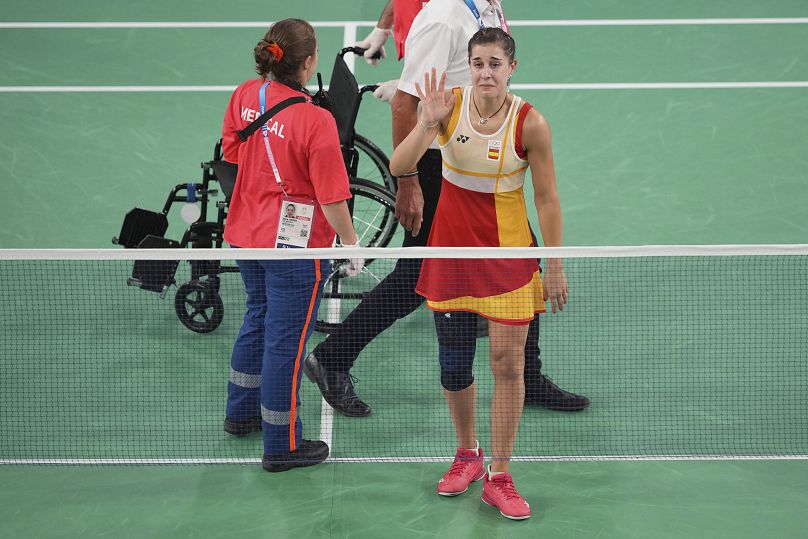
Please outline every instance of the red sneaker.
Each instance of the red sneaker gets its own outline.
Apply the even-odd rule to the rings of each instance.
[[[453,463],[449,470],[441,479],[438,484],[438,494],[445,496],[455,496],[464,493],[472,482],[479,481],[485,474],[483,455],[482,450],[478,447],[477,451],[462,449],[458,449]]]
[[[484,484],[482,494],[482,501],[491,506],[497,507],[502,515],[507,518],[515,520],[521,520],[529,518],[531,514],[530,506],[517,491],[512,480],[512,476],[508,473],[502,473],[489,480],[489,475],[485,472]]]

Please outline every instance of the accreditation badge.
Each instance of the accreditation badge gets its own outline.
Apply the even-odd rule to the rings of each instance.
[[[311,234],[315,209],[315,202],[310,200],[298,199],[287,197],[282,197],[276,240],[276,248],[306,248]]]

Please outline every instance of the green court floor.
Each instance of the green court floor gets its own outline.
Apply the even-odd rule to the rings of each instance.
[[[517,485],[535,510],[527,522],[509,522],[479,500],[480,484],[456,500],[437,497],[433,488],[446,466],[441,462],[351,462],[350,457],[449,457],[453,441],[444,405],[422,384],[434,352],[428,312],[420,310],[373,343],[357,364],[358,392],[376,407],[365,423],[334,417],[335,462],[281,474],[267,474],[257,465],[0,465],[0,537],[295,537],[799,538],[808,530],[808,460],[569,460],[514,463]],[[552,127],[567,245],[808,243],[807,88],[530,89],[530,84],[759,82],[808,81],[808,24],[738,24],[543,26],[521,22],[535,20],[808,17],[808,6],[801,0],[681,2],[505,0],[519,49],[514,91],[542,110]],[[267,21],[295,15],[314,21],[374,21],[381,1],[285,3],[249,0],[232,7],[206,0],[160,3],[38,0],[6,6],[0,25],[0,173],[4,204],[0,220],[0,248],[109,248],[126,212],[135,206],[159,210],[173,185],[201,179],[200,162],[210,159],[229,95],[227,89],[252,76],[251,48],[264,32],[261,28],[10,28],[2,22]],[[624,446],[626,455],[734,453],[733,430],[747,410],[701,401],[693,414],[677,398],[702,399],[704,391],[723,385],[728,395],[750,396],[750,414],[760,435],[743,448],[750,454],[807,450],[805,344],[791,345],[787,358],[769,354],[777,345],[762,338],[765,348],[730,352],[711,369],[710,345],[753,342],[743,337],[765,328],[804,344],[806,324],[769,326],[774,308],[756,293],[764,267],[748,274],[727,266],[730,296],[761,305],[727,335],[710,334],[710,310],[692,319],[690,303],[674,299],[647,334],[631,331],[646,321],[639,313],[609,311],[597,296],[597,286],[610,286],[614,296],[643,303],[625,282],[592,279],[581,291],[580,307],[546,323],[542,339],[546,372],[564,386],[592,396],[593,407],[580,415],[526,410],[521,445],[539,455],[605,456]],[[164,430],[166,442],[147,456],[260,458],[260,436],[231,441],[221,432],[222,394],[231,339],[239,325],[237,277],[229,275],[225,322],[213,337],[186,332],[173,316],[171,302],[129,287],[101,311],[59,312],[61,321],[80,315],[86,334],[37,334],[9,312],[0,314],[2,341],[25,343],[25,358],[5,347],[0,362],[0,450],[5,458],[143,457],[137,442]],[[357,130],[391,151],[388,107],[368,98],[361,107]],[[8,297],[28,314],[48,319],[47,307],[37,313],[30,291],[46,269],[1,273],[17,287]],[[688,331],[705,322],[696,339],[674,345],[675,357],[696,357],[698,366],[666,361],[662,352],[648,359],[640,351],[671,349],[663,323]],[[346,25],[317,26],[322,71],[327,81],[333,56],[346,39]],[[42,91],[51,86],[198,86],[225,88],[194,91]],[[357,61],[356,76],[363,84],[396,78],[402,65],[389,59],[375,70]],[[304,420],[314,428],[321,419],[317,391],[303,382]],[[634,440],[624,434],[664,423],[671,410],[651,404],[659,397],[674,403],[670,428]],[[772,302],[794,313],[808,298],[797,274],[793,294]],[[92,287],[92,274],[80,274],[81,305],[109,300]],[[145,336],[171,358],[138,357],[131,348]],[[157,395],[180,394],[174,405],[188,421],[179,421],[159,399],[141,400],[148,387]],[[445,431],[417,421],[427,401],[432,420],[446,419]],[[605,350],[606,335],[625,335],[630,347]],[[394,354],[401,349],[423,362],[418,373]],[[168,235],[179,240],[185,225],[173,214]],[[713,430],[718,434],[700,447],[691,434]],[[688,368],[702,376],[665,383]],[[480,362],[481,388],[490,391],[485,362]],[[57,407],[48,397],[57,389],[66,392]],[[58,359],[81,361],[71,373]],[[70,439],[60,452],[46,441]],[[77,358],[88,342],[95,350]],[[570,352],[559,344],[578,343]]]
[[[574,462],[515,465],[525,495],[530,497],[535,517],[523,522],[510,522],[479,500],[479,483],[462,496],[446,499],[433,494],[432,483],[443,472],[440,464],[330,464],[283,474],[267,474],[255,466],[155,467],[3,467],[0,471],[0,529],[5,537],[334,537],[583,538],[674,538],[803,537],[806,528],[805,493],[808,486],[803,462]]]

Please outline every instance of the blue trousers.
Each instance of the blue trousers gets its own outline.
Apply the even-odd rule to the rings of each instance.
[[[296,450],[302,439],[302,425],[299,415],[300,400],[299,394],[306,343],[314,328],[324,280],[330,270],[330,263],[326,260],[237,260],[246,291],[246,314],[232,351],[226,415],[232,419],[245,419],[261,416],[265,454],[277,455]]]

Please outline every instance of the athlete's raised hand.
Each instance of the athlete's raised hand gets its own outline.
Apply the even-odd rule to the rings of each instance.
[[[421,102],[419,116],[419,121],[422,122],[422,127],[431,126],[447,117],[452,112],[455,101],[455,96],[451,89],[447,91],[445,88],[446,73],[444,72],[438,81],[436,68],[432,68],[431,72],[424,73],[424,84],[423,91],[420,85],[416,82],[415,86],[417,94]]]

